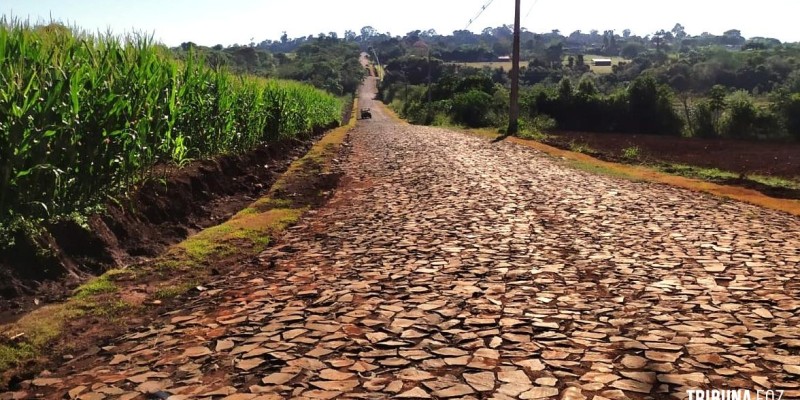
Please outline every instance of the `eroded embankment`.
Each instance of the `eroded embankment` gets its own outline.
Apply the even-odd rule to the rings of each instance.
[[[66,362],[79,363],[86,350],[121,332],[151,321],[164,311],[205,291],[203,284],[226,274],[235,274],[234,270],[252,267],[246,260],[252,259],[272,243],[277,235],[300,218],[306,210],[323,204],[337,184],[339,176],[338,166],[347,153],[346,136],[356,121],[353,117],[348,124],[328,132],[310,148],[306,154],[289,165],[285,173],[272,179],[273,183],[257,201],[251,194],[249,204],[224,223],[205,229],[176,244],[162,245],[162,254],[126,268],[112,269],[80,286],[64,301],[39,308],[0,328],[0,371],[5,371],[3,382],[10,387],[48,366]],[[291,150],[293,155],[302,150]],[[231,201],[229,209],[235,207]]]

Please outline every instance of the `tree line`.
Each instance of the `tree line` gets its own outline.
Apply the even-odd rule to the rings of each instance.
[[[717,35],[706,33],[694,36],[687,34],[683,26],[677,23],[671,31],[662,30],[643,37],[626,30],[620,36],[613,31],[583,33],[578,30],[565,37],[557,31],[541,34],[522,32],[522,126],[554,127],[559,129],[755,139],[800,139],[800,43],[785,43],[769,38],[745,38],[736,28]],[[477,67],[470,62],[496,60],[497,54],[505,54],[512,32],[508,26],[483,30],[480,34],[460,30],[446,36],[429,31],[413,31],[400,38],[377,34],[367,42],[385,64],[388,72],[380,90],[385,102],[392,104],[406,117],[417,123],[453,123],[471,126],[503,126],[508,102],[508,70]],[[590,54],[617,58],[617,62],[608,73],[595,73],[586,57]],[[433,85],[427,89],[428,68],[433,78]],[[427,104],[429,89],[434,102]]]

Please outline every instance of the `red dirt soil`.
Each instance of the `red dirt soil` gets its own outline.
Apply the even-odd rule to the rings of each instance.
[[[708,168],[715,168],[736,173],[743,176],[752,175],[774,176],[794,180],[800,180],[800,142],[764,142],[727,139],[709,139],[646,135],[582,132],[556,132],[542,142],[556,147],[568,149],[574,144],[585,144],[591,149],[586,152],[595,157],[610,161],[623,162],[627,161],[622,157],[624,149],[634,146],[639,147],[639,163],[650,164],[677,163]],[[749,187],[771,196],[786,198],[800,198],[800,191],[788,189],[778,189],[767,187],[746,179],[731,179],[717,182]]]

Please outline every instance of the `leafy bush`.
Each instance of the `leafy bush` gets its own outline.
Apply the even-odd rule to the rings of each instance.
[[[638,159],[640,154],[640,150],[639,147],[635,146],[631,146],[626,148],[622,150],[622,157],[628,160],[634,160]]]
[[[796,93],[792,94],[782,94],[777,100],[774,107],[776,112],[780,117],[785,128],[789,135],[793,136],[795,138],[800,139],[800,93]]]
[[[465,93],[460,93],[455,95],[452,102],[452,116],[454,123],[463,124],[470,127],[480,127],[487,126],[489,113],[492,102],[492,96],[480,90],[473,89]]]
[[[737,91],[728,96],[726,100],[727,107],[720,121],[720,130],[723,135],[734,138],[764,138],[780,136],[781,131],[779,117],[769,110],[756,107],[749,93],[745,91]]]
[[[688,123],[692,125],[692,130],[695,136],[705,138],[714,138],[719,136],[719,131],[717,125],[718,116],[712,109],[712,104],[708,101],[702,101],[693,107],[690,113],[690,120]]]
[[[628,89],[628,96],[631,126],[630,130],[643,133],[674,135],[680,134],[683,123],[672,105],[672,95],[668,88],[657,84],[654,78],[645,75],[634,80]]]
[[[754,133],[754,129],[758,114],[751,97],[746,91],[737,91],[730,95],[726,100],[727,108],[722,117],[721,124],[721,130],[725,136],[737,138],[742,138],[751,137]]]
[[[569,144],[570,151],[578,153],[589,154],[596,152],[588,145],[588,143],[583,142],[571,141]]]
[[[679,134],[683,123],[672,105],[672,95],[667,87],[657,85],[652,78],[637,78],[628,90],[619,90],[609,95],[600,94],[591,79],[582,79],[577,91],[573,89],[569,80],[564,78],[557,88],[539,86],[525,92],[522,98],[522,108],[529,116],[534,117],[539,114],[546,114],[555,119],[559,128],[569,130],[577,130],[669,134]]]
[[[557,127],[557,122],[549,116],[542,114],[536,116],[532,119],[528,118],[522,118],[520,121],[519,131],[518,136],[523,139],[542,140],[547,137],[546,133],[553,130]]]

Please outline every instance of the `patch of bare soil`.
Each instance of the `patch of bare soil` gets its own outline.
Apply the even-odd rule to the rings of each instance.
[[[794,199],[800,199],[800,190],[770,186],[748,179],[748,175],[772,176],[796,180],[800,175],[800,142],[772,142],[716,139],[687,138],[651,135],[641,135],[583,132],[559,132],[550,135],[544,142],[549,145],[568,150],[579,144],[589,148],[584,151],[593,156],[607,161],[656,165],[671,164],[682,164],[707,168],[714,168],[739,174],[739,178],[713,180],[717,183],[740,186],[756,190],[772,197]],[[623,155],[624,149],[638,147],[639,157],[635,160],[626,159]]]

